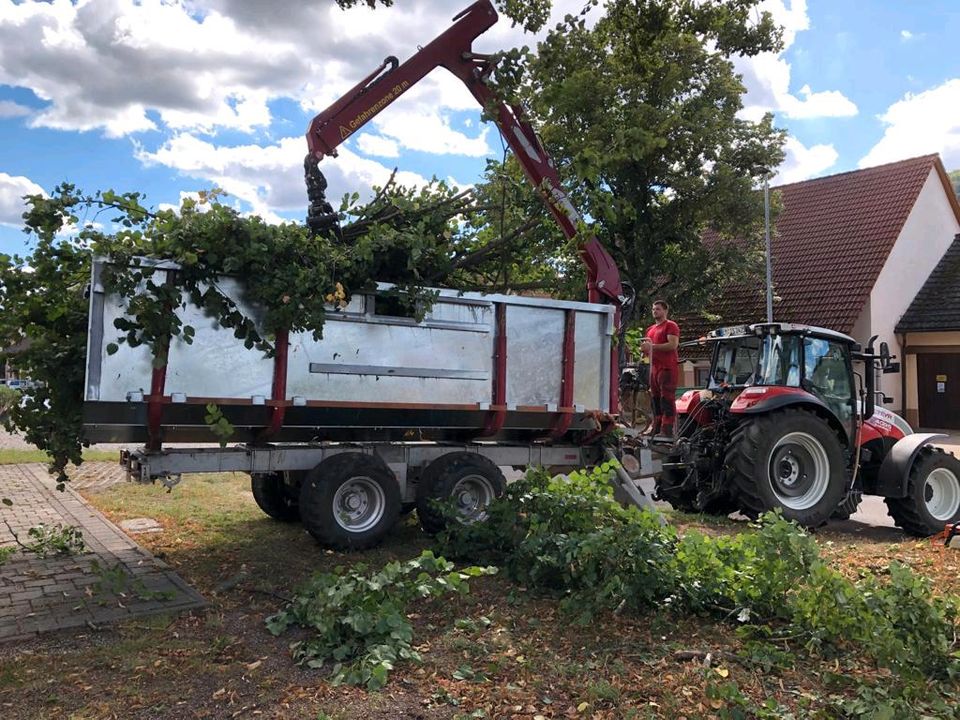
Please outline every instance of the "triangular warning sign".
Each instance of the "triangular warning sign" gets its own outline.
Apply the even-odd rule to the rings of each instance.
[[[341,139],[346,139],[351,133],[352,132],[342,125],[341,125],[339,129],[340,131]]]

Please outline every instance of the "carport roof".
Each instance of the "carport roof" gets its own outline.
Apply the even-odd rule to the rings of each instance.
[[[960,330],[960,234],[958,234],[909,307],[894,329],[898,333],[933,331],[949,331]]]

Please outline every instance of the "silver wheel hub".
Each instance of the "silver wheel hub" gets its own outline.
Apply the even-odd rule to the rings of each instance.
[[[460,479],[455,485],[451,493],[456,508],[462,522],[469,523],[480,521],[486,518],[486,512],[488,505],[496,498],[496,492],[490,480],[482,475],[467,475]]]
[[[924,486],[924,500],[928,512],[937,520],[946,522],[954,519],[960,509],[960,481],[953,472],[945,468],[935,468],[927,477]]]
[[[814,436],[804,432],[793,432],[785,435],[777,442],[770,454],[767,464],[770,485],[778,501],[786,508],[793,510],[806,510],[816,505],[824,496],[829,488],[830,474],[830,464],[825,447]]]
[[[351,532],[364,532],[376,526],[384,516],[386,503],[383,490],[377,482],[366,476],[357,476],[350,479],[340,486],[333,499],[334,516],[339,526]]]

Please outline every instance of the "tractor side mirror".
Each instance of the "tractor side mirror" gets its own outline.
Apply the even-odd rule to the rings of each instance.
[[[900,373],[900,362],[892,362],[893,357],[890,353],[888,344],[885,342],[881,342],[879,352],[880,363],[883,374]]]

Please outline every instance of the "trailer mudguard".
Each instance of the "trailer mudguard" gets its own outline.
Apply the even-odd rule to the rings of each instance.
[[[883,461],[879,471],[877,486],[875,494],[885,497],[900,498],[906,497],[909,474],[915,459],[919,452],[934,439],[949,437],[941,433],[915,433],[906,436],[896,442]]]

